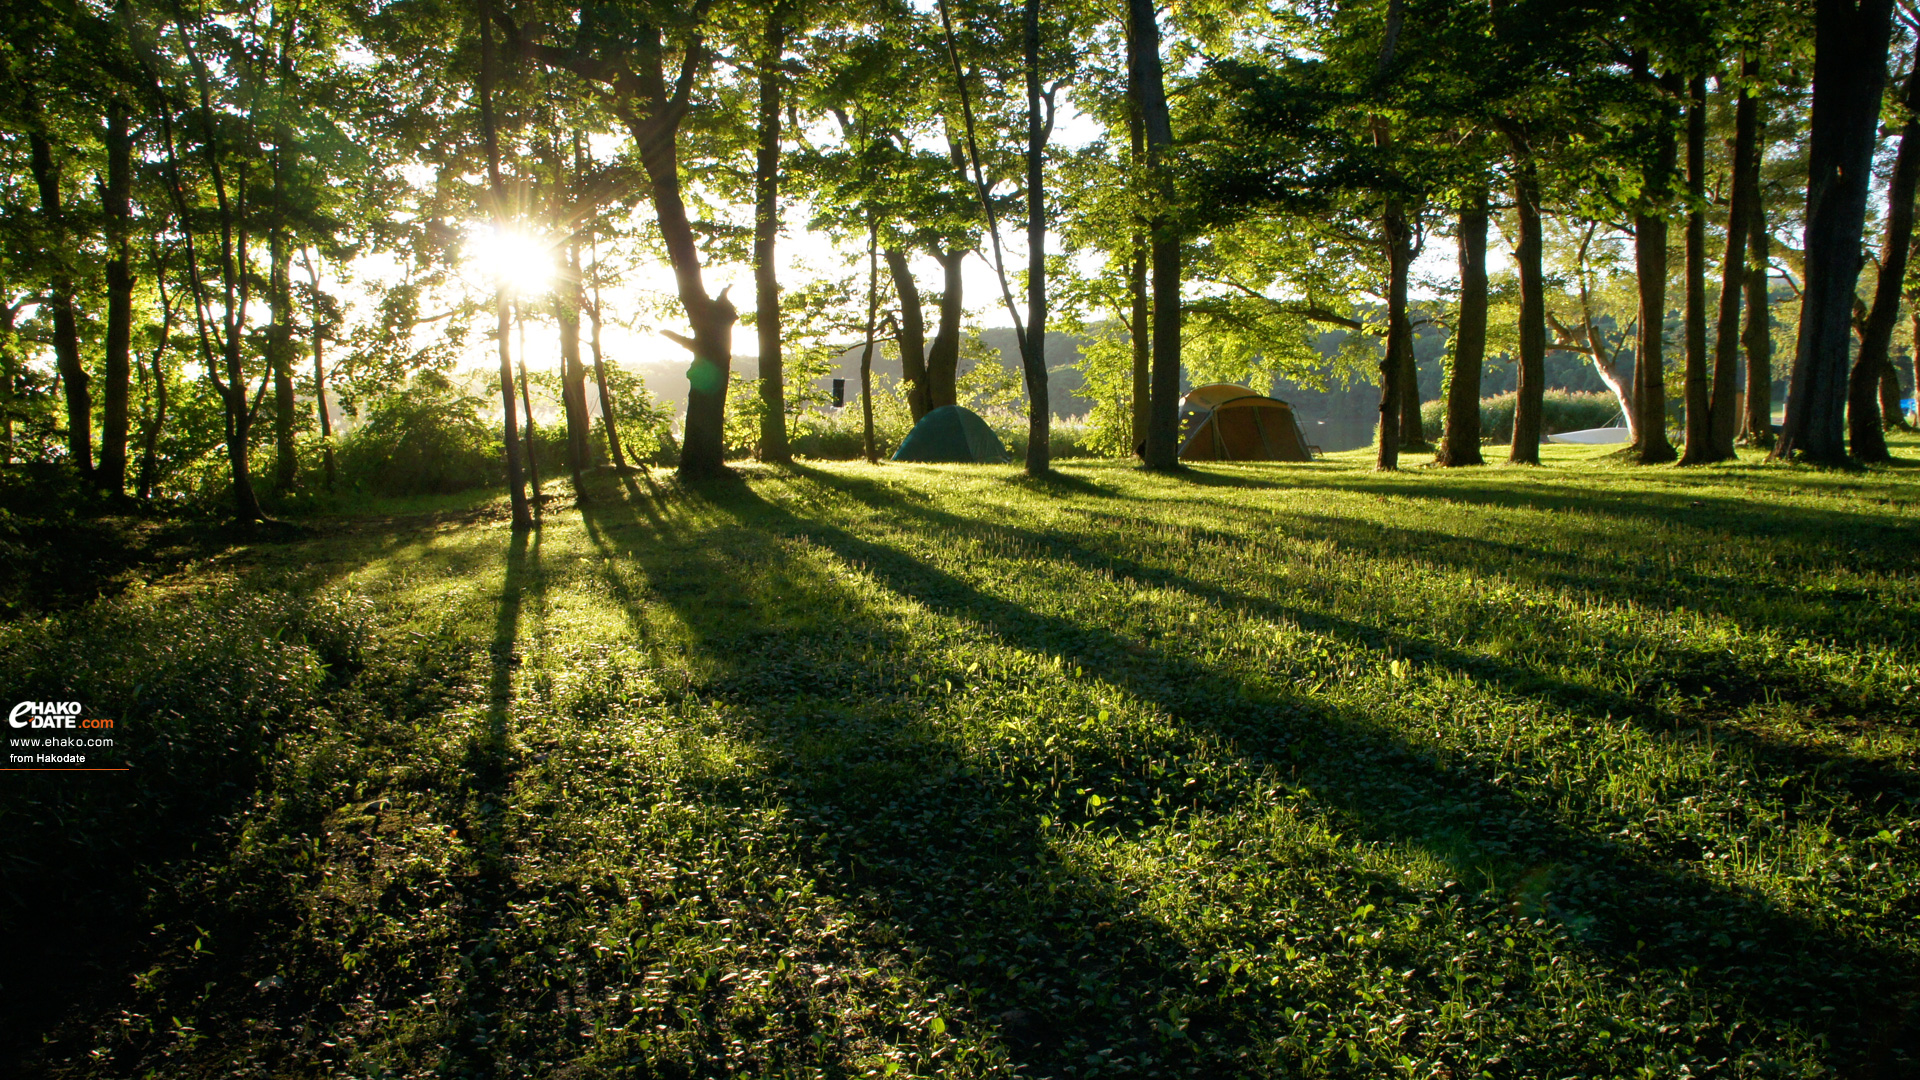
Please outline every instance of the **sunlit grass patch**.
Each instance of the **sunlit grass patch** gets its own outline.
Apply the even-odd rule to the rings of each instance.
[[[384,1075],[1818,1075],[1910,1072],[1920,1027],[1920,776],[1920,616],[1913,539],[1920,480],[1904,469],[1824,474],[1751,459],[1703,470],[1631,469],[1590,448],[1550,448],[1543,467],[1374,474],[1363,451],[1297,466],[1208,466],[1174,478],[1079,462],[1042,484],[1005,467],[744,466],[744,481],[686,489],[660,478],[598,482],[584,511],[549,505],[541,531],[517,542],[491,513],[338,529],[246,552],[165,585],[170,595],[201,596],[213,578],[281,592],[232,608],[240,628],[300,593],[320,596],[265,653],[304,672],[269,727],[267,763],[219,815],[190,823],[201,855],[134,869],[161,888],[104,901],[157,929],[127,946],[133,987],[56,1030],[41,1071],[212,1075],[239,1059],[273,1071]],[[152,613],[122,601],[31,633],[100,651]],[[206,628],[182,654],[225,646]]]

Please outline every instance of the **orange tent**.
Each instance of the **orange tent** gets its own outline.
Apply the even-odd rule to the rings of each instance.
[[[1214,384],[1193,389],[1181,402],[1182,440],[1178,455],[1181,460],[1198,461],[1258,460],[1309,461],[1317,450],[1306,442],[1290,406],[1286,402],[1259,394],[1247,388],[1228,384]]]

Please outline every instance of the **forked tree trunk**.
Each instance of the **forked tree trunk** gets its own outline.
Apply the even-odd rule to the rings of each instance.
[[[620,45],[596,56],[544,43],[542,31],[513,26],[511,18],[495,13],[493,17],[509,27],[520,50],[545,65],[564,69],[609,88],[604,98],[626,128],[648,179],[656,221],[675,276],[676,290],[693,333],[667,335],[692,351],[685,430],[677,475],[690,481],[733,475],[724,462],[724,416],[731,361],[731,340],[738,315],[724,288],[718,296],[707,295],[698,244],[683,199],[677,144],[680,125],[690,108],[692,89],[708,58],[698,32],[682,46],[680,73],[670,84],[661,64],[669,54],[660,27],[647,22],[642,12],[629,21]]]
[[[1515,134],[1516,175],[1515,189],[1519,234],[1515,253],[1519,284],[1518,381],[1509,461],[1518,464],[1539,464],[1539,445],[1541,441],[1546,337],[1542,259],[1543,237],[1539,206],[1539,186],[1532,153],[1523,136]]]
[[[889,246],[884,256],[899,302],[898,344],[911,417],[916,423],[930,411],[927,371],[927,351],[923,302],[909,266],[905,250]]]
[[[1705,244],[1705,143],[1706,109],[1704,76],[1696,76],[1688,82],[1687,135],[1686,151],[1689,206],[1685,236],[1684,380],[1685,434],[1681,465],[1699,464],[1711,460],[1711,410],[1706,335]]]
[[[128,128],[127,105],[117,93],[108,101],[106,138],[107,180],[100,191],[106,218],[106,238],[109,256],[105,264],[107,303],[104,349],[104,388],[100,456],[95,480],[103,490],[115,495],[123,494],[126,486],[131,370],[131,300],[134,281],[131,265],[131,239],[132,137]]]
[[[1128,47],[1129,93],[1143,121],[1149,170],[1155,174],[1153,180],[1156,210],[1150,223],[1153,345],[1149,420],[1143,462],[1149,469],[1170,470],[1178,467],[1178,404],[1180,393],[1181,302],[1180,297],[1181,252],[1179,232],[1169,213],[1173,193],[1170,178],[1159,174],[1173,142],[1165,92],[1156,6],[1151,0],[1128,0],[1129,24]]]
[[[1892,0],[1818,0],[1810,135],[1802,306],[1799,339],[1790,382],[1785,423],[1773,456],[1838,466],[1846,462],[1845,427],[1852,306],[1862,257],[1861,245],[1890,33]]]
[[[1862,328],[1860,347],[1849,381],[1848,431],[1852,456],[1863,463],[1880,463],[1892,460],[1883,433],[1885,421],[1897,421],[1899,415],[1897,378],[1892,395],[1892,406],[1889,410],[1883,386],[1893,374],[1890,352],[1913,235],[1915,193],[1920,187],[1920,117],[1913,111],[1920,106],[1920,64],[1906,78],[1901,97],[1907,114],[1887,193],[1887,221],[1873,303]]]
[[[755,329],[758,337],[760,394],[762,406],[759,447],[761,460],[779,463],[791,462],[786,419],[780,304],[775,256],[780,217],[778,201],[781,127],[781,65],[788,28],[786,4],[777,3],[768,8],[765,21],[765,50],[759,74],[758,142],[755,173],[756,209],[753,259],[756,295]]]
[[[1756,116],[1754,99],[1744,84],[1737,96],[1726,241],[1722,264],[1721,287],[1713,369],[1709,452],[1706,461],[1722,461],[1735,459],[1735,444],[1741,420],[1737,410],[1740,305],[1747,268],[1748,212],[1752,199],[1747,190],[1754,174],[1750,163],[1756,148]],[[1741,65],[1743,81],[1757,75],[1758,63],[1750,60]]]
[[[724,460],[724,409],[730,372],[732,331],[737,321],[737,311],[723,289],[718,296],[707,296],[697,246],[682,198],[675,140],[658,137],[642,156],[651,183],[658,220],[673,263],[679,293],[694,334],[688,344],[695,357],[688,370],[689,390],[685,431],[678,474],[684,480],[702,480],[732,475]]]
[[[1460,274],[1460,298],[1448,381],[1446,426],[1436,461],[1445,468],[1484,464],[1480,446],[1481,433],[1480,414],[1481,378],[1486,342],[1488,287],[1486,267],[1486,248],[1489,217],[1487,188],[1482,183],[1468,192],[1459,213],[1457,234]]]

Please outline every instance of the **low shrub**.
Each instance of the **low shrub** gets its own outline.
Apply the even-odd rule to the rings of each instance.
[[[1543,394],[1543,435],[1611,426],[1618,421],[1620,411],[1617,399],[1611,393],[1549,390]],[[1482,440],[1498,444],[1510,443],[1512,439],[1513,418],[1517,397],[1514,391],[1482,399],[1480,406]],[[1424,402],[1421,411],[1423,433],[1429,441],[1438,442],[1444,434],[1446,406],[1444,399]]]
[[[503,458],[498,431],[481,416],[482,400],[459,390],[443,376],[432,372],[417,375],[406,388],[376,400],[369,409],[366,421],[340,440],[336,459],[340,477],[347,489],[388,496],[444,494],[503,482]]]
[[[1084,417],[1063,418],[1055,417],[1050,425],[1049,438],[1049,453],[1052,460],[1096,458],[1108,456],[1098,449],[1097,433]],[[1024,415],[1007,412],[997,412],[986,419],[1008,448],[1012,462],[1024,461],[1028,440],[1027,421]]]

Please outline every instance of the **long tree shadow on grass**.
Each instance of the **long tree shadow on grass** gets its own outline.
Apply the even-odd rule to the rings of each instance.
[[[841,491],[878,511],[915,520],[927,528],[958,536],[990,534],[1003,538],[1006,546],[1120,580],[1176,590],[1200,604],[1283,622],[1377,654],[1404,657],[1501,685],[1516,695],[1541,698],[1578,715],[1630,720],[1655,733],[1691,732],[1698,726],[1639,697],[1587,683],[1572,682],[1527,665],[1464,652],[1390,623],[1366,623],[1284,601],[1274,596],[1230,589],[1126,556],[1085,547],[1082,535],[967,518],[923,504],[894,504],[871,481],[801,468],[811,481]],[[1759,732],[1722,727],[1715,736],[1747,748],[1762,776],[1780,780],[1790,792],[1816,778],[1842,778],[1863,801],[1912,799],[1920,789],[1912,772],[1818,744],[1786,743]],[[1731,667],[1723,654],[1686,649],[1664,639],[1658,643],[1668,655],[1680,655],[1716,686],[1688,685],[1682,690],[1714,690],[1736,703],[1772,695],[1777,700],[1803,700],[1819,690],[1797,673]],[[1409,559],[1408,551],[1438,547],[1451,538],[1420,531],[1421,544],[1408,544],[1409,529],[1339,521],[1312,536],[1386,557]],[[1139,523],[1110,514],[1087,514],[1107,531],[1137,536]],[[1613,654],[1629,655],[1647,640],[1609,641]],[[1577,581],[1569,576],[1552,584],[1571,589]],[[1459,556],[1442,565],[1473,565]],[[1890,715],[1903,705],[1885,702]],[[1192,539],[1192,531],[1181,531],[1182,541]]]
[[[500,945],[513,891],[511,853],[505,848],[507,797],[515,769],[509,743],[514,709],[514,675],[520,665],[522,609],[529,594],[544,595],[545,579],[540,566],[541,530],[535,529],[529,546],[528,531],[513,530],[505,561],[492,638],[488,645],[488,706],[477,728],[470,734],[462,770],[469,783],[463,799],[463,838],[472,857],[471,876],[464,889],[461,976],[447,994],[456,1025],[443,1049],[442,1074],[483,1076],[494,1074],[491,1049],[498,1036],[498,985],[506,960]]]
[[[1601,485],[1579,486],[1545,480],[1526,486],[1491,485],[1479,478],[1423,477],[1410,482],[1359,474],[1314,477],[1313,488],[1504,509],[1548,511],[1604,516],[1627,522],[1659,522],[1682,525],[1706,533],[1759,536],[1790,534],[1857,537],[1902,563],[1915,563],[1910,524],[1889,520],[1885,514],[1766,501],[1744,490],[1747,486],[1888,498],[1886,485],[1809,484],[1803,476],[1776,477],[1743,473],[1692,472],[1685,475],[1686,486],[1664,490]],[[1908,498],[1920,497],[1920,491],[1906,491]]]
[[[1791,1026],[1832,1036],[1839,1058],[1864,1068],[1879,1052],[1911,1042],[1910,1017],[1887,1017],[1884,1002],[1912,992],[1904,954],[1850,941],[1757,898],[1653,861],[1610,840],[1568,829],[1482,777],[1438,764],[1361,717],[1335,713],[1300,695],[1261,705],[1219,693],[1221,674],[1179,656],[1095,668],[1098,676],[1177,718],[1200,737],[1227,738],[1243,763],[1231,782],[1213,781],[1175,800],[1189,809],[1223,810],[1245,800],[1254,781],[1290,768],[1369,838],[1414,847],[1493,880],[1489,905],[1523,893],[1544,866],[1570,879],[1568,921],[1580,920],[1582,944],[1631,980],[1678,985],[1693,977],[1715,987],[1724,1005],[1737,1000],[1775,1032]],[[1072,881],[1042,872],[1051,840],[1034,821],[1048,811],[1074,817],[1073,808],[1041,795],[1034,763],[1012,753],[991,761],[938,746],[939,732],[923,732],[916,752],[936,760],[864,771],[893,777],[876,790],[796,765],[787,783],[796,823],[814,822],[813,844],[824,869],[912,939],[941,973],[974,991],[985,1019],[1001,1026],[1018,1054],[1039,1072],[1065,1074],[1084,1047],[1119,1044],[1151,1055],[1161,1036],[1140,1023],[1149,1000],[1170,1016],[1184,1008],[1196,1046],[1247,1046],[1268,1037],[1290,988],[1239,987],[1229,999],[1178,935],[1144,918],[1110,882]],[[707,497],[739,526],[805,542],[871,575],[890,591],[1006,645],[1039,655],[1120,656],[1126,644],[1106,631],[1030,611],[825,521],[802,519],[740,487]],[[818,680],[822,697],[863,689],[896,695],[898,713],[912,713],[913,697],[898,678],[917,674],[921,687],[965,673],[940,671],[878,623],[854,624],[853,639],[885,649],[886,678],[800,655],[788,660],[764,634],[745,639],[698,600],[665,595],[722,671],[708,691],[736,706],[761,737],[777,743],[782,730],[808,720],[767,712],[771,686]],[[1125,754],[1088,752],[1053,763],[1106,790],[1158,790],[1163,782]],[[653,531],[597,510],[590,524],[598,544],[663,573]],[[1002,973],[983,969],[963,944],[994,936],[996,926],[1019,939],[994,942],[993,954],[1030,958]],[[893,796],[924,793],[937,788],[932,820],[902,821],[888,812]],[[1382,778],[1417,795],[1396,815],[1378,800]],[[1092,994],[1068,996],[1074,974],[1092,968]],[[1063,902],[1055,918],[1034,919],[1020,908]],[[1500,838],[1480,834],[1483,818],[1510,823]],[[1058,972],[1058,982],[1022,980],[1021,972]],[[1727,925],[1750,932],[1737,941],[1712,936]],[[1054,1040],[1027,1040],[1035,1016]],[[724,576],[728,562],[715,558],[707,570]],[[1406,891],[1378,879],[1367,890]],[[1367,763],[1343,774],[1334,761]],[[1660,940],[1640,943],[1654,925]]]

